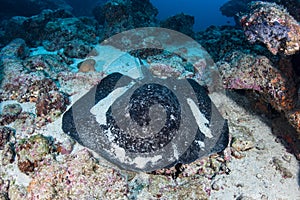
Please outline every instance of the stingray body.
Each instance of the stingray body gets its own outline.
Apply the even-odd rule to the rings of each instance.
[[[80,144],[93,150],[109,161],[126,170],[139,171],[150,171],[173,166],[178,163],[190,163],[203,156],[222,151],[228,145],[228,126],[210,99],[205,88],[192,79],[179,80],[170,78],[162,79],[154,77],[147,71],[142,79],[133,79],[119,73],[113,73],[109,75],[76,102],[72,106],[63,116],[62,129]]]

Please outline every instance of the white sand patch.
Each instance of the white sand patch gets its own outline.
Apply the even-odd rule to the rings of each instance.
[[[32,179],[33,178],[31,178],[24,173],[21,172],[16,164],[12,164],[10,165],[6,168],[6,172],[9,177],[13,177],[12,178],[16,183],[16,184],[25,186],[26,187],[28,186]],[[15,162],[17,162],[16,160]]]
[[[252,132],[256,142],[265,146],[265,149],[260,150],[255,148],[244,152],[245,157],[241,159],[232,159],[229,164],[229,168],[231,171],[229,175],[217,175],[212,182],[222,187],[220,190],[212,190],[211,199],[219,200],[228,199],[236,199],[239,197],[244,197],[241,199],[300,199],[300,194],[298,178],[299,176],[299,163],[293,154],[288,153],[282,143],[275,142],[276,140],[276,136],[272,134],[272,129],[263,121],[270,121],[265,118],[262,121],[261,117],[250,113],[227,96],[220,93],[214,93],[209,95],[223,114],[223,117],[229,120],[229,128],[231,133],[232,128],[232,124],[247,128]],[[293,174],[293,178],[283,178],[281,173],[272,164],[273,157],[281,158],[286,154],[291,156],[290,162],[283,161],[283,163],[288,170]]]
[[[50,51],[46,50],[43,46],[39,46],[35,48],[31,48],[30,51],[30,56],[38,55],[43,54],[49,54],[47,55],[52,54],[56,54],[60,52],[63,52],[63,49],[62,49],[55,51]]]

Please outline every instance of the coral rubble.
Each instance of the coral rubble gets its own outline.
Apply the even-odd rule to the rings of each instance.
[[[69,155],[62,161],[49,160],[44,162],[39,169],[35,172],[32,180],[27,188],[28,192],[27,199],[47,199],[51,198],[60,199],[64,199],[67,197],[73,199],[122,199],[126,198],[127,188],[127,183],[125,177],[115,170],[101,166],[91,155],[87,150],[82,150],[74,155]]]
[[[16,152],[18,159],[18,168],[23,172],[27,174],[34,171],[34,169],[40,165],[39,163],[44,159],[45,159],[48,154],[49,154],[50,156],[51,150],[52,152],[50,139],[42,135],[35,135],[27,139],[23,139],[18,142],[16,146]]]

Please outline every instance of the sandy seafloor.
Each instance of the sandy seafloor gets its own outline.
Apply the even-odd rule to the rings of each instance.
[[[279,199],[292,200],[296,200],[300,199],[300,192],[299,188],[300,182],[299,175],[300,171],[298,162],[293,154],[289,153],[282,143],[278,142],[271,127],[272,121],[264,116],[256,114],[249,109],[249,102],[245,97],[232,93],[226,94],[224,92],[216,92],[209,94],[213,102],[214,102],[224,118],[228,119],[230,132],[233,136],[238,135],[251,134],[254,140],[254,148],[242,152],[243,157],[239,159],[232,157],[228,166],[231,171],[227,174],[219,174],[214,177],[212,181],[212,188],[210,199],[218,199],[222,200],[233,199],[264,199],[275,200]],[[96,69],[100,71],[103,70],[108,73],[116,71],[136,77],[140,76],[138,70],[130,68],[117,68],[120,64],[125,62],[130,63],[125,66],[135,66],[137,63],[130,55],[124,55],[121,60],[116,54],[117,61],[114,57],[111,49],[108,49],[111,61],[108,66],[99,58],[94,58],[97,62]],[[59,141],[63,141],[67,136],[63,134],[61,127],[61,117],[52,123],[44,127],[38,133],[52,134],[50,135]],[[87,92],[90,86],[79,80],[73,85],[64,85],[61,89],[69,92],[74,91],[77,93],[71,97],[71,105],[83,95]],[[9,174],[16,178],[16,182],[25,186],[30,182],[30,178],[24,174],[20,172],[17,168],[9,169]],[[292,177],[285,177],[281,169],[274,163],[274,159],[280,159],[282,167],[288,170],[292,175]],[[22,104],[23,110],[34,110],[34,104]],[[76,154],[76,151],[84,147],[76,144],[72,154]],[[142,195],[138,195],[138,199],[147,199],[147,197]],[[89,76],[93,77],[97,76],[97,72],[92,72]],[[43,51],[38,51],[33,54],[38,54]],[[104,51],[102,48],[100,52]],[[2,105],[7,102],[3,102]],[[279,121],[284,119],[278,119]]]

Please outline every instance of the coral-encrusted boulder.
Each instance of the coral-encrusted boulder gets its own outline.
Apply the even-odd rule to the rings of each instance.
[[[296,20],[282,7],[274,3],[260,2],[253,2],[248,4],[248,8],[247,12],[240,16],[240,23],[244,30],[245,34],[250,43],[259,42],[264,43],[267,47],[273,54],[277,54],[279,52],[289,55],[295,54],[299,50],[300,46],[300,26]]]
[[[64,48],[71,46],[74,42],[78,43],[78,41],[84,45],[88,46],[92,44],[97,44],[98,26],[97,21],[91,18],[85,17],[77,18],[71,17],[69,18],[62,18],[54,20],[49,21],[45,26],[44,30],[45,36],[43,42],[44,48],[50,51],[58,50]],[[77,57],[72,55],[71,57]]]
[[[83,149],[72,155],[67,155],[63,160],[59,161],[53,159],[51,162],[46,162],[38,168],[27,188],[28,193],[27,198],[30,199],[64,199],[68,198],[79,199],[126,199],[126,195],[128,190],[128,180],[116,170],[104,167],[92,156],[92,154],[85,149]]]
[[[40,45],[42,40],[47,36],[45,33],[44,29],[46,25],[49,21],[55,20],[59,18],[65,18],[72,17],[72,15],[68,12],[64,10],[58,10],[54,11],[50,10],[43,10],[40,14],[30,17],[25,17],[17,16],[13,17],[10,19],[5,23],[4,28],[5,34],[0,39],[1,42],[5,44],[13,39],[17,38],[21,38],[25,40],[28,45],[32,46],[36,46]]]
[[[23,61],[24,68],[25,68],[31,72],[35,73],[39,73],[40,72],[43,74],[47,74],[50,78],[54,80],[58,78],[57,77],[58,73],[62,72],[66,72],[70,71],[70,70],[62,57],[58,55],[40,54],[42,55],[36,55],[28,57],[28,58]]]
[[[47,122],[51,122],[62,113],[65,111],[66,107],[69,102],[65,94],[59,91],[59,87],[58,78],[61,72],[67,73],[69,70],[65,61],[60,55],[39,55],[31,56],[24,60],[21,60],[21,56],[23,51],[26,47],[23,40],[19,39],[12,42],[0,51],[0,61],[2,61],[2,73],[4,74],[3,79],[1,82],[0,97],[1,101],[11,100],[15,100],[19,102],[27,102],[36,103],[36,113],[38,117],[38,125],[43,125]],[[22,111],[20,104],[13,104],[11,105],[6,105],[2,110],[0,117],[0,124],[8,124],[16,120]],[[34,131],[29,129],[28,133],[32,133]],[[18,53],[20,48],[22,52]]]
[[[10,104],[4,105],[2,109],[0,111],[0,125],[6,125],[16,120],[18,116],[22,111],[22,108],[20,104],[13,103],[15,104]]]
[[[247,9],[247,4],[251,2],[252,1],[259,1],[257,0],[229,0],[220,7],[220,10],[222,14],[228,17],[234,17],[240,12],[245,12]],[[298,21],[300,20],[300,14],[299,9],[300,5],[300,1],[294,0],[265,0],[265,2],[273,2],[279,4],[277,5],[281,5],[286,8],[289,13]]]
[[[50,117],[53,117],[61,115],[66,109],[67,103],[68,105],[68,100],[66,96],[61,93],[57,91],[51,91],[48,93],[46,93],[39,96],[36,103],[36,112],[37,116],[44,117],[42,116],[50,115]]]
[[[36,135],[27,139],[23,139],[18,142],[16,146],[16,151],[18,159],[18,166],[21,172],[28,174],[34,171],[34,168],[36,168],[42,160],[53,151],[53,147],[49,138],[42,135]]]
[[[66,44],[66,45],[64,49],[64,55],[71,58],[80,58],[82,59],[86,57],[93,51],[93,47],[90,45],[86,44],[81,40],[74,40]]]
[[[193,27],[195,20],[193,16],[187,15],[182,13],[174,16],[170,17],[165,20],[161,22],[161,27],[166,28],[173,30],[178,31],[191,37],[193,37],[194,36]]]
[[[238,51],[246,53],[256,54],[260,55],[264,55],[273,61],[273,60],[277,60],[277,57],[267,50],[267,48],[260,44],[250,44],[247,40],[243,32],[240,28],[233,26],[211,26],[204,31],[198,32],[195,34],[195,38],[201,45],[209,54],[213,59],[213,60],[218,61],[228,54],[234,51]]]
[[[159,11],[153,6],[149,0],[110,0],[102,7],[97,7],[99,11],[95,9],[94,13],[100,24],[103,23],[102,17],[98,13],[104,12],[104,25],[105,32],[104,37],[108,37],[121,32],[134,28],[154,26],[156,25],[156,17]]]
[[[279,66],[274,66],[267,57],[263,56],[254,56],[250,54],[247,54],[236,51],[231,53],[223,58],[222,60],[217,63],[218,66],[222,75],[223,82],[225,87],[231,89],[236,89],[253,90],[259,92],[264,100],[271,104],[277,110],[286,112],[293,109],[296,105],[296,85],[294,81],[295,78],[293,73],[288,74],[283,72],[279,70]],[[286,70],[287,72],[290,66],[286,65]]]
[[[23,17],[17,16],[10,19],[5,23],[3,32],[5,33],[0,36],[0,43],[5,45],[14,38],[21,38],[26,41],[27,45],[34,47],[42,45],[46,50],[53,51],[65,48],[65,55],[72,57],[81,58],[85,57],[92,49],[91,45],[98,43],[99,28],[96,20],[91,18],[86,17],[74,18],[69,12],[61,10],[52,11],[50,10],[45,10],[38,15],[30,17]],[[22,55],[27,55],[26,52]]]
[[[29,50],[24,40],[20,38],[15,38],[17,39],[12,40],[9,44],[2,49],[1,48],[0,55],[0,59],[3,64],[5,64],[5,62],[10,60],[11,59],[23,59],[29,56]]]

